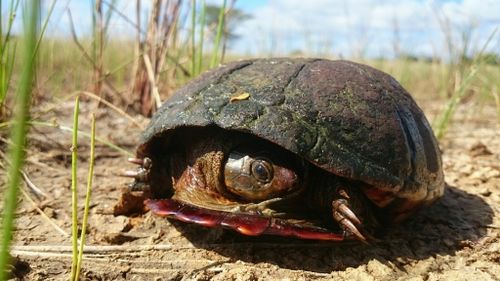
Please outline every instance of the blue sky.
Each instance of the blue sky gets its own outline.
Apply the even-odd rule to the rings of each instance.
[[[448,24],[454,47],[462,44],[461,36],[465,33],[471,33],[471,50],[476,50],[483,46],[488,37],[500,23],[500,1],[496,0],[477,1],[473,0],[453,1],[434,1],[414,0],[398,1],[356,0],[352,1],[342,0],[317,0],[313,1],[291,0],[261,1],[258,6],[252,8],[253,18],[238,27],[239,33],[243,35],[241,40],[234,45],[235,49],[252,54],[255,49],[276,54],[298,51],[320,54],[332,54],[338,56],[380,56],[391,57],[397,47],[402,52],[428,56],[436,55],[445,56],[447,52],[443,27]],[[490,49],[499,53],[499,35],[490,45]]]
[[[469,47],[471,51],[480,49],[494,29],[500,25],[500,0],[456,0],[452,1],[410,0],[403,1],[387,0],[237,0],[235,6],[251,16],[249,20],[239,23],[234,27],[239,39],[230,45],[229,51],[233,53],[252,55],[286,55],[292,52],[307,55],[346,57],[360,56],[377,57],[393,57],[396,51],[417,55],[446,57],[448,53],[443,29],[449,30],[453,46],[461,46],[463,34],[470,34],[471,38]],[[48,36],[65,36],[69,34],[67,9],[71,10],[77,31],[82,36],[88,35],[90,28],[91,0],[58,0],[48,31]],[[111,36],[124,37],[133,36],[134,28],[118,16],[114,16],[109,29]],[[118,0],[116,8],[133,19],[135,11],[135,1],[125,0]],[[489,50],[500,54],[500,30],[490,44]],[[151,1],[143,1],[145,16]],[[11,1],[2,1],[2,12],[6,11],[6,5]],[[223,0],[207,0],[208,3],[220,4]],[[45,7],[51,2],[45,1]]]

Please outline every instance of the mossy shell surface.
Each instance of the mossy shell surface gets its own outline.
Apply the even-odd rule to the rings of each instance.
[[[205,73],[178,90],[155,114],[142,136],[138,152],[139,157],[148,155],[148,144],[153,138],[167,134],[181,127],[195,127],[216,126],[224,129],[246,132],[274,143],[294,153],[321,168],[335,174],[352,180],[361,181],[404,198],[419,200],[433,199],[443,192],[444,185],[441,158],[437,142],[425,116],[407,91],[391,76],[366,65],[340,60],[282,58],[247,60],[230,63]]]

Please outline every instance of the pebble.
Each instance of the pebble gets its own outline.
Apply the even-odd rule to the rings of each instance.
[[[481,142],[478,142],[474,144],[469,148],[469,155],[473,157],[489,155],[490,155],[494,154],[489,150],[487,146]]]
[[[392,274],[394,273],[392,269],[387,266],[387,265],[380,262],[379,260],[373,259],[367,264],[367,271],[371,273],[376,279],[383,279],[383,277],[387,277]]]

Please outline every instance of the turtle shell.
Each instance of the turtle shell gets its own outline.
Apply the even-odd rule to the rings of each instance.
[[[421,201],[432,200],[442,194],[444,182],[439,148],[430,126],[423,113],[409,94],[393,77],[369,66],[342,60],[304,59],[283,58],[279,59],[259,59],[234,62],[205,73],[180,89],[162,105],[143,134],[138,151],[139,157],[149,154],[148,143],[156,136],[164,136],[181,127],[195,127],[216,126],[223,129],[246,132],[274,143],[327,171],[346,178],[364,182],[402,198]]]

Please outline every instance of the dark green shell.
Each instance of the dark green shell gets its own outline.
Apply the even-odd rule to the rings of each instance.
[[[406,197],[416,200],[432,199],[443,192],[443,175],[440,154],[437,142],[425,116],[405,89],[392,77],[371,67],[347,61],[334,61],[319,59],[284,59],[262,59],[234,62],[208,72],[184,86],[162,105],[143,134],[137,155],[145,154],[147,143],[152,137],[180,127],[214,125],[226,129],[248,132],[277,144],[328,171],[350,179],[362,181],[384,190],[391,191],[399,197]],[[231,97],[249,93],[248,99],[230,101]]]

